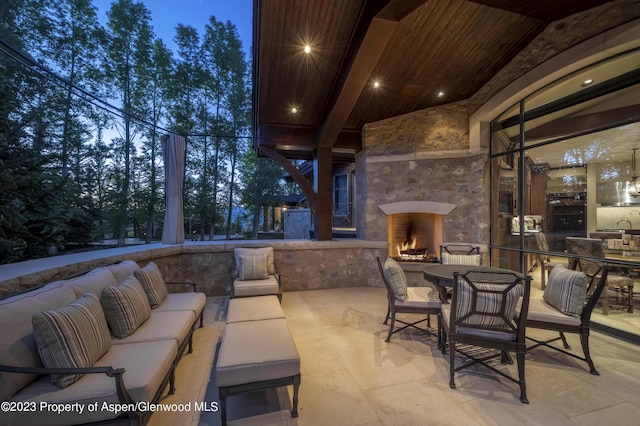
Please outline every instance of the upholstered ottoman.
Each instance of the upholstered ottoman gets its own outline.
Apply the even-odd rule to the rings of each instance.
[[[298,392],[300,383],[300,357],[284,317],[272,319],[227,323],[216,363],[216,385],[219,389],[222,424],[226,425],[226,400],[229,395],[284,386],[293,385],[293,404],[291,414],[293,418],[297,417]]]
[[[230,299],[227,314],[227,323],[262,320],[280,318],[285,318],[284,312],[281,306],[278,298],[273,294],[268,296],[260,296]]]

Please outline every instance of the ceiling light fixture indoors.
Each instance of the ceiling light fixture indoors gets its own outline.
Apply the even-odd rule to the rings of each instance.
[[[442,91],[441,91],[437,93],[437,96],[440,98],[444,97],[445,93]]]
[[[638,197],[640,194],[640,186],[637,181],[638,177],[636,171],[636,152],[638,148],[633,148],[632,159],[632,171],[633,173],[632,177],[632,181],[628,187],[628,193],[633,197]]]
[[[591,85],[592,83],[593,85],[594,80],[592,79],[588,79],[584,81],[583,82],[581,85],[583,87],[587,87]]]
[[[304,52],[305,54],[309,54],[311,53],[311,49],[310,45],[305,45],[304,48]]]

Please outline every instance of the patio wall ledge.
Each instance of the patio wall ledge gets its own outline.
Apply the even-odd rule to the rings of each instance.
[[[155,262],[160,268],[167,281],[194,281],[198,290],[209,296],[221,296],[229,293],[234,266],[233,251],[236,247],[259,247],[270,246],[274,248],[276,266],[282,278],[282,290],[286,291],[359,286],[382,286],[375,260],[376,256],[387,257],[387,242],[351,239],[328,241],[294,240],[239,240],[203,242],[189,242],[173,245],[159,243],[121,247],[52,257],[4,265],[0,265],[0,297],[16,293],[54,281],[80,275],[92,269],[129,259],[136,261],[142,266],[151,261]]]

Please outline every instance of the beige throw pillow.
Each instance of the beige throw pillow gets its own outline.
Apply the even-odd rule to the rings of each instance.
[[[135,271],[134,274],[135,278],[139,281],[143,288],[148,299],[151,309],[157,308],[162,302],[164,300],[168,293],[167,287],[161,272],[154,262],[150,262],[143,268]]]
[[[34,314],[32,318],[33,330],[38,350],[44,366],[48,368],[83,368],[90,367],[107,352],[111,345],[111,338],[103,310],[97,297],[92,294],[88,294],[61,308]],[[81,378],[84,374],[56,374],[51,376],[52,381],[62,388],[67,387]]]
[[[239,280],[243,281],[248,280],[263,280],[268,278],[267,259],[267,255],[263,254],[258,255],[240,255],[239,258],[240,267],[239,274]]]
[[[101,301],[108,323],[111,328],[113,334],[118,338],[124,338],[131,334],[150,317],[150,307],[148,299],[139,281],[134,276],[130,276],[119,286],[105,288],[102,293]]]

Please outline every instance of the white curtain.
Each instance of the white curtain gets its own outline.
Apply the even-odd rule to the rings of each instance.
[[[171,244],[179,244],[184,242],[183,188],[184,171],[185,163],[185,141],[184,137],[178,135],[170,134],[162,137],[164,155],[165,175],[166,208],[162,239],[162,243]]]

